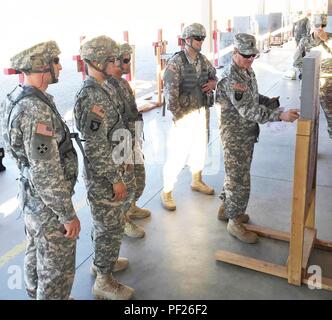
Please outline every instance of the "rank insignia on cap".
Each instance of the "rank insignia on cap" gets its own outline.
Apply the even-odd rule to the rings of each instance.
[[[36,129],[36,133],[44,136],[51,137],[53,136],[53,132],[52,127],[51,127],[46,124],[42,123],[38,123]]]
[[[96,105],[94,106],[93,107],[91,111],[101,118],[104,118],[105,114],[105,110],[101,107]]]

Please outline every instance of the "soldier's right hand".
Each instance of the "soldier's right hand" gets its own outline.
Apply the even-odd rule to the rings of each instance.
[[[113,189],[114,195],[113,200],[115,201],[119,201],[124,200],[127,196],[127,188],[125,184],[121,182],[119,183],[113,184]]]
[[[300,109],[289,109],[289,110],[285,112],[281,112],[279,116],[280,120],[287,122],[292,122],[298,119],[299,117],[299,115]]]
[[[65,236],[66,237],[70,239],[77,239],[81,229],[80,226],[80,222],[76,215],[75,217],[70,223],[66,224],[64,224],[64,227],[66,231]]]

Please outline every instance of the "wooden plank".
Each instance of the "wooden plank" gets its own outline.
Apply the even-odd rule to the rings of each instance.
[[[309,128],[311,128],[311,120],[303,120],[298,121],[296,146],[295,157],[294,175],[293,196],[290,245],[288,269],[289,276],[288,278],[288,282],[299,286],[301,285],[302,269],[303,244],[304,234],[306,199],[307,193],[308,169],[310,137],[306,135],[300,135],[300,133],[310,134]]]
[[[305,228],[304,235],[303,249],[302,262],[302,269],[306,270],[308,266],[309,259],[313,248],[317,233],[317,230],[309,228]]]
[[[215,256],[217,260],[247,268],[257,271],[266,273],[271,275],[276,276],[287,279],[288,275],[286,266],[279,265],[268,262],[267,261],[259,260],[249,257],[233,253],[228,251],[221,250],[216,252]]]
[[[316,194],[316,189],[314,188],[311,193],[309,206],[308,213],[307,218],[306,216],[306,221],[305,225],[306,227],[314,229],[315,227],[315,212]]]
[[[311,135],[312,129],[312,124],[311,120],[299,119],[297,123],[297,135],[301,136],[305,136],[309,137]]]
[[[246,229],[253,232],[258,233],[256,234],[262,237],[273,239],[289,242],[290,238],[290,234],[286,232],[283,232],[275,230],[268,228],[263,227],[251,224],[244,224]]]
[[[317,239],[315,241],[315,248],[328,251],[332,251],[332,241],[329,241]]]
[[[322,277],[321,289],[332,291],[332,279],[330,278]],[[302,280],[303,284],[304,284],[308,285],[309,281],[310,276],[309,278],[309,276],[307,277]],[[312,283],[311,285],[313,285]]]

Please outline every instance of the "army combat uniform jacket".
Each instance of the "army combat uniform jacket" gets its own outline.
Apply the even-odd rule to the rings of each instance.
[[[88,168],[84,168],[94,177],[102,177],[107,180],[111,184],[115,184],[122,181],[121,172],[122,164],[116,162],[113,158],[113,152],[117,142],[113,140],[113,133],[118,129],[126,129],[121,116],[118,110],[118,101],[114,99],[115,95],[111,98],[108,91],[109,89],[105,85],[100,83],[92,77],[88,77],[85,81],[83,86],[77,95],[74,111],[76,125],[82,136],[85,142],[84,147],[88,161]]]
[[[279,117],[280,111],[278,110],[279,104],[278,100],[269,98],[263,95],[259,94],[255,72],[251,69],[247,71],[239,68],[234,62],[225,68],[217,85],[215,102],[220,106],[220,112],[221,130],[223,136],[234,135],[238,137],[252,137],[256,139],[258,135],[257,123],[262,124],[271,121],[279,121]]]
[[[78,166],[77,155],[71,141],[69,129],[63,121],[54,104],[52,96],[35,88],[27,86],[19,86],[7,96],[3,106],[5,114],[3,133],[5,142],[16,160],[21,173],[20,181],[21,185],[20,199],[23,212],[29,214],[38,214],[47,208],[57,215],[61,223],[68,223],[76,216],[71,199],[78,174]],[[21,98],[24,91],[29,95]]]

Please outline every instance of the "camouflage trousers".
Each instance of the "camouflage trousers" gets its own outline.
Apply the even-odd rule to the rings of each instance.
[[[228,218],[233,219],[244,213],[245,213],[248,203],[250,194],[250,170],[253,154],[254,144],[256,137],[250,137],[246,139],[239,139],[236,137],[228,137],[224,140],[222,136],[225,173],[223,190],[220,196],[224,203],[225,210],[225,214]]]
[[[94,250],[94,263],[96,266],[99,273],[104,274],[110,274],[117,259],[118,259],[120,247],[124,232],[124,215],[129,209],[131,204],[134,199],[134,193],[129,187],[127,199],[117,202],[113,201],[113,192],[111,183],[104,177],[93,177],[86,181],[89,202],[90,202],[93,223],[92,232],[92,238]]]
[[[139,201],[138,200],[142,195],[145,187],[146,175],[145,168],[144,164],[135,164],[134,167],[134,179],[130,182],[129,187],[133,190],[135,191],[135,201]]]
[[[71,240],[64,237],[65,230],[63,225],[58,221],[58,217],[50,210],[46,209],[38,214],[24,214],[26,237],[27,242],[24,263],[24,271],[26,291],[31,298],[41,300],[68,300],[73,284],[75,272],[75,264],[76,240]]]
[[[135,202],[142,196],[145,186],[146,178],[146,173],[144,164],[143,143],[143,122],[138,121],[134,123],[129,123],[129,129],[131,133],[132,137],[134,137],[134,142],[132,150],[133,154],[134,170],[133,174],[134,178],[130,183],[129,186],[132,190],[135,190]]]
[[[323,79],[326,80],[322,83],[320,91],[320,99],[321,105],[325,115],[327,122],[327,128],[329,135],[329,136],[332,140],[332,79],[331,77]]]

